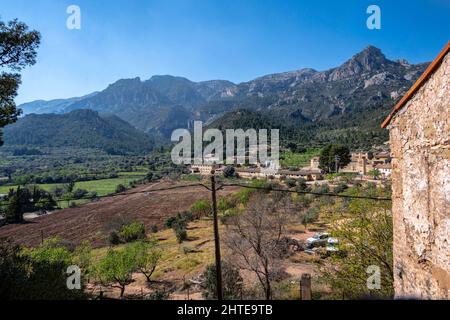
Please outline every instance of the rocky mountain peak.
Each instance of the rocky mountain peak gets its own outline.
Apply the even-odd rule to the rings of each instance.
[[[330,80],[333,81],[340,80],[354,76],[360,74],[377,71],[385,68],[394,62],[387,59],[380,49],[373,46],[369,46],[360,52],[355,55],[338,68],[334,69],[330,75]]]

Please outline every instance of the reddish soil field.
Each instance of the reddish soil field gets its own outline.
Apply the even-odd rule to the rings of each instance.
[[[100,247],[106,245],[106,237],[103,226],[113,219],[122,215],[134,220],[143,222],[148,232],[153,224],[162,227],[166,218],[188,209],[194,202],[200,199],[211,199],[211,192],[200,186],[161,191],[152,191],[150,190],[174,186],[174,184],[163,182],[161,183],[149,184],[132,189],[125,194],[100,199],[99,201],[88,203],[75,208],[60,210],[48,215],[40,216],[22,224],[13,224],[0,227],[0,238],[7,237],[18,243],[28,246],[38,246],[41,242],[41,233],[47,238],[56,236],[77,244],[89,239],[94,247]],[[218,192],[218,197],[235,192],[238,188],[227,188]]]

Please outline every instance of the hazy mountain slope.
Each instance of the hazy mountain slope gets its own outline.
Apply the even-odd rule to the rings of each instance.
[[[49,146],[54,147],[69,146],[89,148],[99,148],[111,153],[132,153],[145,152],[151,150],[153,145],[152,140],[144,133],[138,130],[123,120],[114,115],[99,115],[96,111],[82,109],[59,115],[53,114],[44,114],[40,115],[34,114],[28,115],[20,119],[17,123],[5,127],[4,132],[5,145],[18,145]]]

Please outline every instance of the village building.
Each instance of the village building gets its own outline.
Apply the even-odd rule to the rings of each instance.
[[[392,161],[392,207],[394,228],[393,232],[394,238],[393,252],[394,258],[394,284],[396,298],[443,299],[450,299],[450,130],[450,41],[424,73],[398,103],[381,126],[389,129]]]

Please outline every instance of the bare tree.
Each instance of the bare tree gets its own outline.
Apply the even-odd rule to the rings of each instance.
[[[272,282],[281,270],[280,261],[286,251],[283,247],[285,244],[284,237],[286,233],[286,227],[293,207],[289,196],[285,196],[279,192],[273,192],[272,194],[262,193],[257,193],[252,196],[246,209],[242,214],[233,218],[228,226],[229,230],[226,241],[227,245],[231,252],[234,264],[241,269],[251,271],[256,275],[267,300],[272,298]]]

